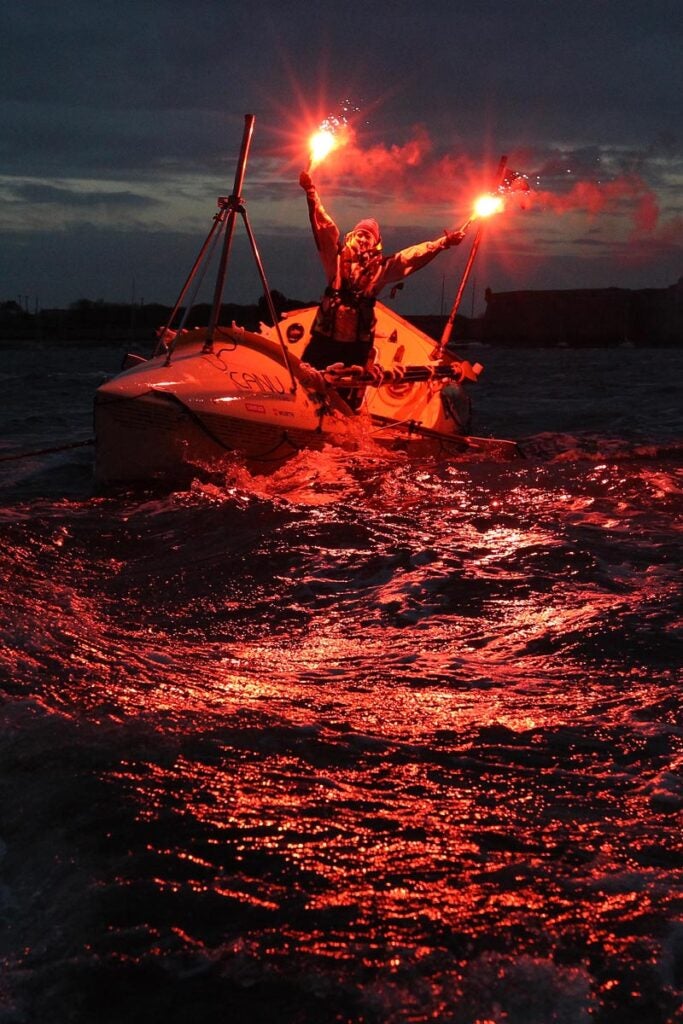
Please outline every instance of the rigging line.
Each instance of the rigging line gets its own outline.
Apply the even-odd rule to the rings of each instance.
[[[31,458],[46,454],[57,453],[68,450],[92,445],[96,442],[94,438],[90,438],[82,441],[26,452],[0,456],[0,462],[4,462],[17,461]]]

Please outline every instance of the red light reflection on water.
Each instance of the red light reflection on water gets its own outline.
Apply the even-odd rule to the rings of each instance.
[[[170,951],[205,951],[227,970],[291,964],[300,953],[321,973],[326,963],[405,979],[406,992],[419,974],[428,1007],[416,1011],[415,1020],[443,1019],[440,985],[465,989],[468,970],[489,979],[482,951],[512,958],[491,968],[491,984],[521,959],[590,972],[595,991],[641,991],[623,966],[635,962],[665,977],[674,886],[680,709],[669,663],[659,663],[649,638],[664,642],[672,620],[655,618],[675,594],[669,549],[653,563],[659,539],[621,521],[624,484],[601,463],[577,494],[518,487],[495,495],[470,483],[442,499],[434,475],[384,482],[384,498],[396,513],[370,526],[317,506],[304,524],[253,545],[247,570],[254,604],[241,600],[241,578],[221,548],[224,520],[205,548],[208,572],[193,576],[193,559],[170,560],[157,580],[134,545],[119,588],[69,553],[72,539],[27,552],[20,591],[6,621],[0,663],[30,700],[14,714],[73,722],[74,748],[63,745],[44,763],[47,742],[33,748],[24,780],[53,770],[101,776],[118,813],[120,854],[106,880],[113,893],[107,935],[93,939],[120,958],[173,960]],[[109,805],[78,804],[95,834]],[[147,939],[131,952],[129,916]],[[420,504],[431,490],[439,500],[424,511]],[[207,578],[226,564],[215,589]],[[245,609],[243,625],[234,629],[232,617]]]

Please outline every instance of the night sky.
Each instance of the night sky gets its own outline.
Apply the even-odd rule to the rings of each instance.
[[[481,307],[484,288],[668,287],[683,274],[683,74],[683,8],[679,0],[574,0],[570,3],[439,0],[312,2],[129,0],[28,0],[6,4],[0,23],[2,62],[0,115],[2,243],[0,250],[0,301],[14,298],[30,308],[64,306],[81,298],[172,303],[211,225],[216,197],[231,192],[245,113],[256,114],[256,129],[243,193],[271,287],[304,301],[316,298],[324,285],[298,180],[310,131],[325,117],[347,111],[354,141],[322,163],[314,175],[325,204],[344,230],[366,215],[381,221],[386,252],[429,238],[463,222],[503,153],[533,187],[525,207],[512,197],[505,212],[488,223],[468,304]],[[437,312],[451,297],[468,252],[466,244],[445,254],[409,281],[395,301],[399,312]],[[262,293],[240,226],[233,251],[225,300],[251,303]]]

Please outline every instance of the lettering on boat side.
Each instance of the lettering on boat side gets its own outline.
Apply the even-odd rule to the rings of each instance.
[[[241,390],[254,391],[263,393],[274,392],[281,394],[285,394],[285,387],[279,377],[274,377],[275,383],[267,374],[259,375],[254,373],[243,371],[231,371],[229,375],[235,386]]]

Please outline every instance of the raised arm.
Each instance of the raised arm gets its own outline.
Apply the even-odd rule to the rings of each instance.
[[[305,190],[311,225],[314,237],[326,274],[330,279],[334,276],[336,269],[336,262],[340,233],[335,222],[325,209],[310,176],[306,171],[302,171],[299,180],[300,186]]]
[[[460,243],[464,237],[465,232],[461,230],[445,231],[439,238],[408,247],[386,258],[378,286],[382,287],[387,284],[401,280],[418,270],[428,265],[439,253]]]

